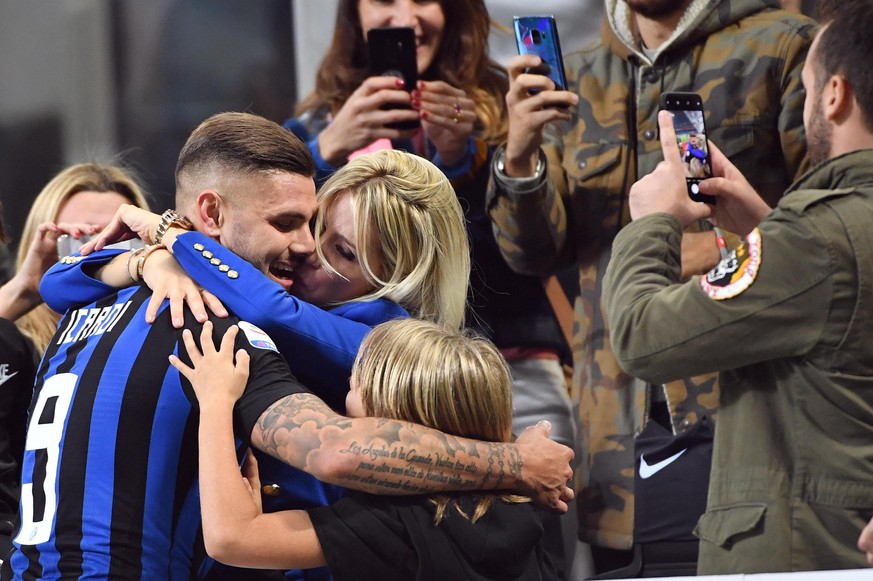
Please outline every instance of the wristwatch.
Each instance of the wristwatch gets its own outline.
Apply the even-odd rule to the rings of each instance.
[[[157,227],[153,244],[157,245],[161,244],[164,236],[170,227],[177,227],[189,231],[194,229],[193,224],[186,218],[182,216],[172,209],[168,209],[162,213],[160,221]]]

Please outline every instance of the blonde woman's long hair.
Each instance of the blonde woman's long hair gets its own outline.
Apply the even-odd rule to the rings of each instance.
[[[319,207],[314,227],[316,250],[324,268],[336,276],[341,276],[328,262],[321,248],[320,237],[325,230],[325,218],[330,207],[344,195],[351,196],[356,231],[358,254],[364,274],[375,290],[353,301],[367,301],[385,297],[402,306],[414,317],[436,322],[457,330],[463,323],[470,272],[470,252],[462,208],[449,181],[437,167],[421,157],[395,150],[385,150],[356,157],[330,177],[318,193]],[[379,244],[383,263],[379,269],[368,262],[370,244]]]
[[[115,165],[106,165],[95,163],[81,163],[67,167],[48,182],[34,200],[24,225],[19,244],[15,269],[20,269],[39,225],[46,222],[55,222],[64,203],[75,194],[85,191],[118,193],[128,199],[130,203],[142,208],[148,209],[148,203],[143,190],[128,170]],[[60,316],[43,303],[16,320],[16,326],[33,341],[38,353],[42,354],[55,332]]]
[[[449,330],[431,322],[413,319],[397,319],[377,326],[364,338],[353,368],[351,382],[358,388],[366,415],[413,422],[454,435],[491,442],[507,442],[511,434],[512,408],[512,382],[509,368],[499,350],[488,340],[470,331]],[[507,502],[528,502],[529,498],[512,495],[482,494],[472,516],[467,515],[449,495],[437,495],[430,497],[436,506],[435,523],[440,523],[448,506],[453,506],[463,516],[475,522],[487,511],[496,497]]]

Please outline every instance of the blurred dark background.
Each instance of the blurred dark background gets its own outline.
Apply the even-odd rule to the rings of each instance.
[[[65,165],[90,160],[112,162],[117,154],[137,173],[151,194],[150,204],[157,212],[173,205],[173,170],[180,147],[193,127],[213,113],[232,110],[253,112],[280,122],[292,113],[296,98],[293,2],[286,0],[147,0],[52,0],[44,2],[0,0],[0,201],[13,248],[32,201],[46,182]]]

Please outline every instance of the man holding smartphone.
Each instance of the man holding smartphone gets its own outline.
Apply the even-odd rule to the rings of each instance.
[[[579,403],[582,440],[577,485],[581,540],[592,544],[597,572],[619,568],[632,561],[636,532],[634,513],[646,510],[636,503],[633,473],[637,475],[636,437],[647,426],[665,440],[686,436],[706,417],[714,419],[718,398],[716,375],[687,377],[665,385],[649,384],[623,372],[612,351],[601,303],[602,278],[616,233],[628,222],[627,193],[633,181],[653,170],[662,159],[656,119],[663,91],[697,92],[702,96],[709,137],[753,180],[753,186],[773,205],[804,165],[801,70],[814,28],[813,20],[781,10],[778,0],[605,0],[608,26],[603,26],[600,44],[564,57],[570,91],[557,91],[546,77],[523,72],[539,64],[537,57],[519,56],[509,62],[511,85],[507,97],[510,119],[507,143],[495,154],[487,204],[504,257],[517,272],[546,276],[569,264],[578,264],[581,293],[575,303],[574,394]],[[684,235],[681,262],[685,274],[705,272],[719,261],[719,247],[712,231]],[[679,479],[687,486],[667,488],[663,497],[675,497],[680,508],[683,496],[706,499],[706,479]],[[697,555],[691,530],[699,514],[681,508],[684,532],[677,538],[688,545],[689,570]],[[643,481],[653,487],[689,456],[685,454]],[[678,540],[671,530],[649,537],[667,543]],[[569,122],[558,130],[545,127],[555,122]]]
[[[771,214],[735,166],[713,149],[713,168],[718,178],[701,184],[706,191],[719,197],[716,207],[691,203],[685,194],[682,163],[672,155],[674,135],[668,114],[659,116],[664,164],[632,186],[628,201],[633,221],[616,237],[604,284],[604,305],[611,324],[610,339],[623,368],[650,381],[666,381],[686,374],[719,371],[723,381],[707,507],[695,530],[701,540],[699,574],[713,574],[866,568],[866,555],[854,546],[869,550],[867,534],[860,536],[873,507],[873,342],[869,341],[873,317],[873,235],[869,226],[873,219],[873,40],[873,0],[828,0],[820,3],[821,25],[801,74],[806,91],[804,116],[811,169],[791,185]],[[682,227],[711,214],[714,221],[743,235],[743,243],[710,272],[681,284],[679,266]]]

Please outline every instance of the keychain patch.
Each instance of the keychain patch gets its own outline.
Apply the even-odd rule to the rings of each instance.
[[[711,298],[715,300],[723,300],[737,296],[751,286],[757,275],[761,263],[762,249],[762,239],[759,231],[756,227],[752,232],[748,234],[739,247],[724,258],[710,272],[700,277],[700,285],[703,291]]]
[[[238,324],[239,329],[242,330],[246,338],[251,345],[256,348],[270,350],[278,352],[274,342],[273,341],[266,332],[254,325],[245,321],[239,321]]]

